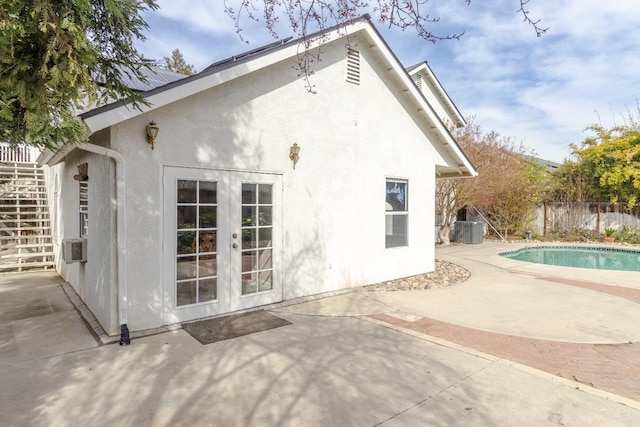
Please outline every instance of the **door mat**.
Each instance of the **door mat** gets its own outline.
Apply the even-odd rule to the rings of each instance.
[[[264,310],[260,310],[251,312],[204,320],[191,323],[186,323],[182,325],[183,329],[204,345],[233,338],[292,324],[291,322],[276,316]]]

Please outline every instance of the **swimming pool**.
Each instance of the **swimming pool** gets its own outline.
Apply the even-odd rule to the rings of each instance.
[[[537,247],[531,247],[509,252],[500,253],[500,255],[508,258],[527,262],[551,265],[584,268],[606,270],[640,271],[640,251],[615,248],[593,247],[559,246],[539,246]]]

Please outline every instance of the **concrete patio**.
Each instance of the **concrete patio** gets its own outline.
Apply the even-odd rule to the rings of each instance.
[[[30,273],[0,276],[0,424],[13,426],[88,425],[96,426],[253,425],[286,426],[290,425],[477,426],[635,426],[640,418],[640,399],[553,374],[526,359],[533,349],[543,348],[547,353],[577,345],[574,357],[581,357],[584,346],[604,345],[614,349],[624,348],[637,361],[638,332],[635,327],[640,319],[640,304],[624,297],[565,283],[569,281],[598,285],[597,273],[557,269],[506,260],[496,255],[503,244],[486,243],[437,249],[437,257],[469,268],[472,278],[453,287],[420,291],[384,293],[355,292],[276,308],[271,312],[290,321],[292,325],[203,346],[181,329],[134,339],[131,346],[99,345],[65,294],[55,273]],[[638,273],[623,273],[611,280],[620,288],[637,291]],[[632,369],[623,373],[638,382],[640,374]],[[581,360],[562,360],[568,369]],[[524,356],[502,351],[524,349]]]

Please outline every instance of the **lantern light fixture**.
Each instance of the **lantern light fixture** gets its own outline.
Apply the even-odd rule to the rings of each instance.
[[[294,168],[299,158],[299,154],[300,148],[297,143],[294,143],[290,148],[289,158],[292,160]]]
[[[159,131],[159,127],[157,125],[154,121],[151,121],[146,127],[146,139],[147,143],[151,145],[151,149],[153,150],[156,139],[157,136]]]

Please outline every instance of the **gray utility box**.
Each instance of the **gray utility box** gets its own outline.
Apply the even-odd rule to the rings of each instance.
[[[455,242],[471,244],[479,244],[483,242],[484,223],[480,221],[457,221],[454,225],[454,240]]]

